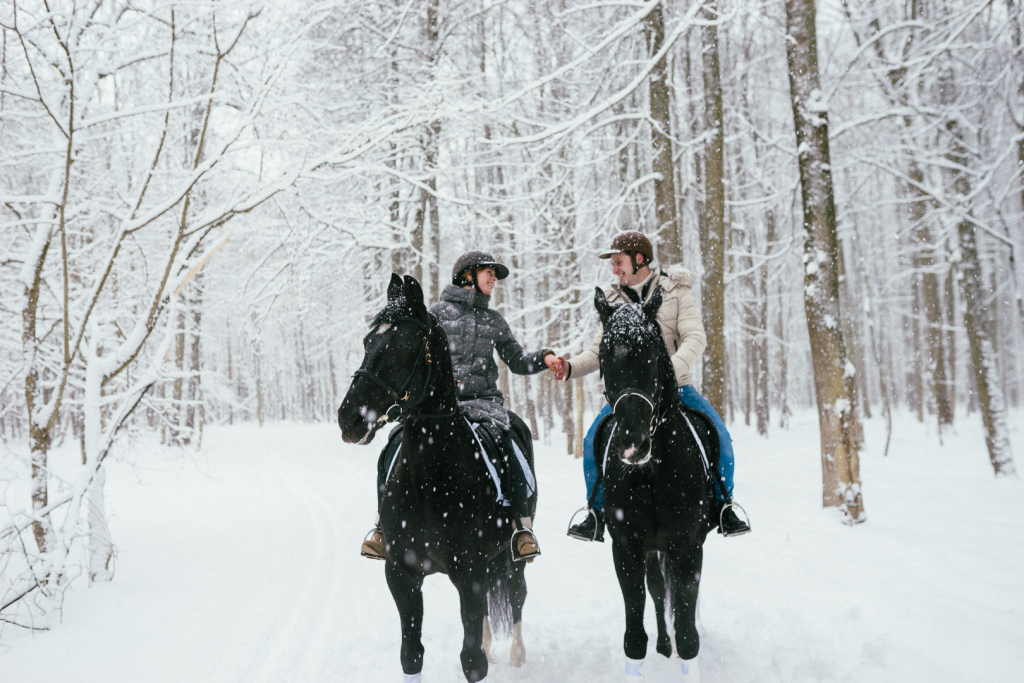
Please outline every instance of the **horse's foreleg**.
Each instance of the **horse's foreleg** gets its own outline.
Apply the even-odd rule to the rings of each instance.
[[[419,674],[422,669],[424,649],[421,640],[423,616],[422,575],[410,573],[404,568],[396,565],[389,561],[386,566],[386,579],[399,613],[402,632],[401,661],[403,670],[407,678]]]
[[[660,555],[656,552],[649,552],[646,557],[646,573],[647,585],[655,606],[658,635],[656,643],[656,651],[666,657],[671,657],[672,651],[672,643],[667,631],[665,608],[666,588],[664,575],[662,571]]]
[[[674,549],[670,557],[672,597],[674,617],[676,651],[686,664],[688,660],[696,660],[700,644],[695,620],[703,553],[701,545],[694,545]]]
[[[627,658],[635,660],[632,664],[627,661],[627,674],[635,668],[635,675],[639,675],[639,666],[636,662],[642,662],[646,655],[648,638],[643,623],[646,595],[644,584],[645,570],[645,554],[640,547],[623,547],[617,542],[613,542],[613,556],[617,576],[625,605],[626,628],[624,636],[624,651]]]
[[[487,611],[486,598],[486,572],[482,567],[480,572],[466,572],[456,576],[450,576],[460,595],[460,608],[464,631],[463,647],[460,656],[464,673],[469,683],[476,683],[485,679],[488,671],[488,660],[482,646],[484,617]]]

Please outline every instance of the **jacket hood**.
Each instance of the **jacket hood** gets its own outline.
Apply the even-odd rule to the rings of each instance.
[[[478,308],[488,308],[491,296],[482,294],[472,289],[466,289],[450,284],[445,286],[440,297],[440,300]]]
[[[693,281],[693,275],[688,269],[679,264],[675,264],[661,269],[663,273],[667,276],[671,283],[675,286],[692,287]]]

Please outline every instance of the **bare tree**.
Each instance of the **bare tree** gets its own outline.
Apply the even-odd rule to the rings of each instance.
[[[848,361],[841,323],[838,261],[842,258],[837,237],[828,130],[828,109],[820,86],[815,22],[816,14],[813,0],[789,0],[785,3],[790,87],[799,159],[804,235],[804,301],[811,346],[820,431],[824,506],[839,508],[851,524],[864,520],[864,509],[859,477],[859,451],[856,437],[857,419],[853,407],[854,387],[853,366]]]

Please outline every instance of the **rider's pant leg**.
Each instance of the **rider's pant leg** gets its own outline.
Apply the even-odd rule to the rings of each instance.
[[[722,419],[711,404],[691,385],[685,385],[679,388],[680,399],[685,407],[703,414],[711,420],[718,434],[720,446],[720,455],[718,464],[719,478],[715,478],[715,492],[717,502],[722,503],[726,499],[721,490],[722,483],[729,498],[731,501],[734,483],[733,479],[734,471],[734,454],[731,437]]]
[[[506,493],[510,502],[513,515],[517,518],[530,517],[528,504],[529,488],[526,475],[521,464],[516,456],[510,432],[502,430],[501,435],[506,485]]]
[[[594,454],[594,443],[598,426],[601,420],[607,415],[611,413],[611,406],[606,403],[596,417],[585,436],[583,446],[583,460],[584,474],[587,490],[588,501],[597,480],[598,472]],[[594,500],[594,508],[603,509],[603,487],[600,488]]]
[[[396,457],[401,445],[401,434],[392,439],[390,435],[388,441],[382,450],[378,459],[377,468],[377,495],[378,511],[380,511],[383,493],[388,474],[392,464]],[[402,430],[401,426],[395,429]]]

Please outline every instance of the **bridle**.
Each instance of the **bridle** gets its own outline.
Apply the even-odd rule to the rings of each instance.
[[[416,318],[410,317],[403,317],[394,321],[394,324],[409,322],[421,328],[425,333],[423,345],[419,349],[408,375],[402,383],[396,388],[374,373],[361,367],[355,371],[354,377],[364,377],[389,394],[395,402],[376,420],[378,425],[391,420],[396,420],[404,414],[409,419],[436,419],[456,415],[457,405],[449,413],[437,414],[413,414],[411,410],[422,404],[428,398],[433,370],[433,364],[430,348],[431,326]],[[411,394],[409,388],[420,367],[425,362],[427,371],[422,388],[414,401],[410,402]],[[391,410],[398,408],[396,415],[391,418]]]
[[[653,396],[639,389],[628,387],[616,393],[605,391],[605,396],[612,408],[612,415],[614,416],[619,403],[625,398],[632,396],[638,397],[647,403],[651,408],[651,416],[648,431],[650,437],[654,435],[658,426],[662,420],[657,407],[660,401],[660,397],[661,387],[659,382],[657,393]]]

